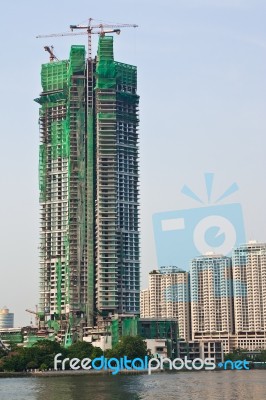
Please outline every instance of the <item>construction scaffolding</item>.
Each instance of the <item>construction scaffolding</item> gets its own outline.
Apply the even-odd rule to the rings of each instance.
[[[40,296],[39,315],[43,325],[53,325],[54,329],[66,331],[71,336],[72,325],[82,321],[87,309],[87,235],[88,231],[87,222],[87,192],[93,193],[93,173],[89,184],[87,181],[86,158],[89,154],[86,150],[87,142],[87,119],[85,106],[87,93],[86,80],[85,46],[72,46],[69,61],[52,62],[42,66],[41,77],[43,91],[36,101],[41,105],[40,112],[40,124],[39,181],[41,214],[40,235]],[[59,321],[58,325],[50,321]]]
[[[55,331],[68,346],[74,337],[81,337],[83,326],[93,327],[96,319],[100,322],[116,312],[135,315],[139,314],[139,293],[140,287],[139,264],[138,174],[138,104],[136,67],[114,61],[113,50],[113,36],[100,36],[97,59],[85,58],[85,47],[76,45],[71,47],[69,60],[57,61],[53,58],[50,63],[44,64],[41,71],[42,94],[36,100],[40,105],[39,119],[40,129],[39,171],[40,211],[40,302],[38,311],[41,327],[47,326]]]
[[[95,105],[97,118],[96,125],[96,170],[97,180],[96,203],[96,270],[96,307],[105,315],[117,313],[139,314],[139,231],[138,208],[138,104],[136,67],[114,61],[113,50],[113,37],[104,36],[99,39],[96,70]]]

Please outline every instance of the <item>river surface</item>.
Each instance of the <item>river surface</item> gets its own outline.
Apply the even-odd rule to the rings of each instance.
[[[118,376],[106,375],[98,375],[51,377],[7,378],[0,379],[0,400],[139,400],[143,399],[148,400],[182,399],[193,400],[266,400],[266,370],[252,371],[220,371],[165,373],[156,373],[150,376],[146,375],[122,375]]]

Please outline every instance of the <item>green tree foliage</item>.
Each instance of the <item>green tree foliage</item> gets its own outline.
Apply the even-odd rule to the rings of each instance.
[[[47,370],[48,368],[48,366],[44,363],[43,362],[40,366],[40,370],[43,371]]]
[[[7,353],[7,351],[5,349],[1,348],[0,349],[0,359],[6,355]]]
[[[239,360],[243,360],[247,359],[246,356],[246,352],[244,350],[240,349],[236,349],[231,353],[226,354],[225,357],[225,361],[228,360],[235,361]]]
[[[90,358],[92,359],[100,357],[104,354],[103,353],[102,349],[98,347],[94,347]]]
[[[67,355],[70,359],[73,358],[77,358],[81,359],[86,358],[91,358],[94,348],[91,343],[86,342],[82,341],[84,342],[77,342],[71,345],[68,349]]]
[[[125,356],[129,357],[127,358],[129,359],[140,358],[144,358],[147,354],[147,348],[146,344],[140,336],[124,336],[126,337],[122,337],[121,341],[115,346],[114,346],[112,350],[108,350],[105,352],[105,356],[109,358],[114,357],[119,358]]]
[[[11,352],[6,356],[4,356],[1,360],[1,370],[6,371],[10,371],[21,372],[25,370],[26,368],[26,363],[24,355],[22,352]]]
[[[232,352],[225,355],[225,361],[228,360],[236,361],[239,360],[244,360],[258,362],[266,362],[266,350],[258,350],[258,352],[249,353],[248,350],[241,349],[237,349]]]
[[[68,358],[77,358],[81,359],[85,358],[89,358],[93,359],[102,355],[103,353],[101,349],[96,347],[93,347],[91,343],[83,342],[78,342],[72,345],[67,350],[57,342],[48,340],[40,340],[31,347],[30,348],[24,347],[12,346],[12,350],[8,353],[4,352],[0,352],[0,371],[11,371],[20,372],[32,369],[36,369],[45,370],[54,368],[54,359],[55,355],[60,353],[62,354],[61,359]]]
[[[37,369],[38,367],[38,365],[36,361],[32,361],[28,362],[28,363],[26,367],[31,370],[32,369]]]

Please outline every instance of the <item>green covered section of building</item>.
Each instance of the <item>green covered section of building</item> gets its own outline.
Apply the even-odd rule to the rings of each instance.
[[[176,342],[179,336],[178,333],[178,325],[177,320],[173,319],[140,318],[138,317],[125,317],[121,316],[113,319],[111,324],[112,346],[116,345],[123,336],[140,336],[144,339],[165,339]]]

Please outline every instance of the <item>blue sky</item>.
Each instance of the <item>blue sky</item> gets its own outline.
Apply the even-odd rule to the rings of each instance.
[[[142,275],[143,287],[147,282],[147,273],[157,265],[152,226],[153,213],[197,207],[196,203],[181,194],[181,189],[186,183],[204,198],[204,172],[215,172],[214,193],[217,197],[233,182],[237,182],[240,189],[228,202],[241,202],[244,212],[247,238],[266,241],[265,147],[266,143],[266,36],[265,27],[266,5],[265,1],[247,0],[205,0],[125,1],[119,0],[95,2],[79,0],[73,1],[12,1],[1,3],[1,62],[0,66],[1,92],[0,100],[1,114],[0,178],[1,198],[0,306],[6,305],[15,313],[16,324],[29,323],[30,317],[24,312],[25,308],[33,308],[38,300],[38,106],[32,101],[40,93],[40,66],[49,59],[42,46],[54,44],[57,58],[67,59],[71,43],[86,43],[86,37],[41,40],[34,37],[39,34],[67,31],[69,25],[86,21],[90,17],[105,21],[139,24],[139,29],[124,29],[119,37],[115,37],[115,59],[138,66],[140,105],[141,221],[142,245]]]

